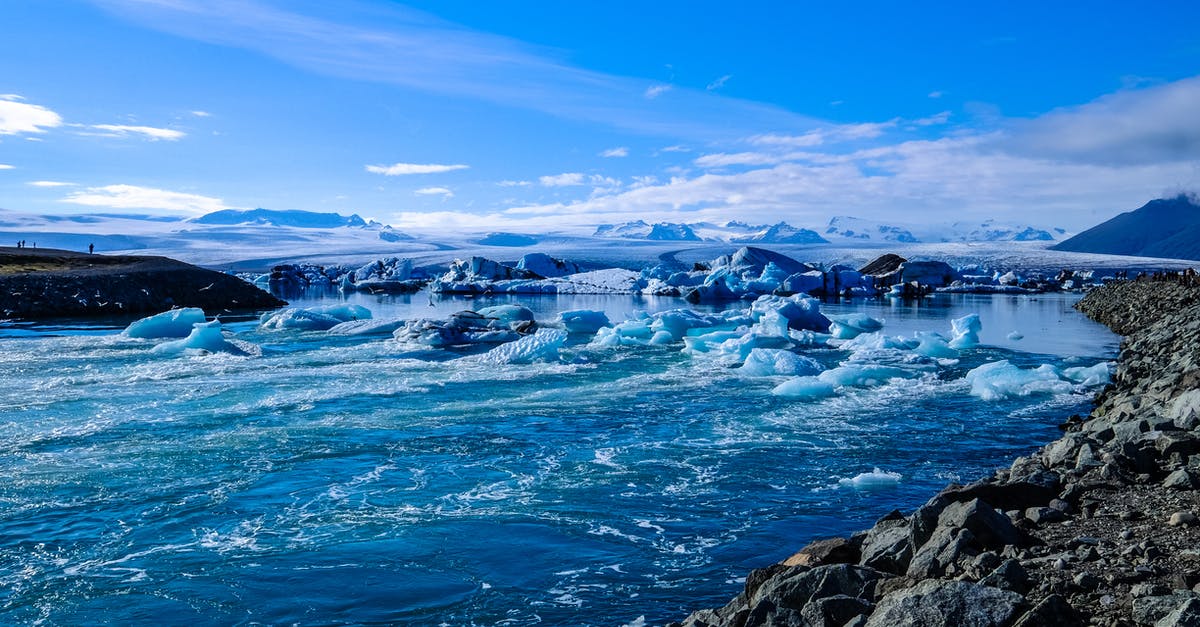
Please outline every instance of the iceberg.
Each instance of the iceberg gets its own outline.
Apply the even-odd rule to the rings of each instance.
[[[884,384],[893,379],[911,378],[915,373],[906,369],[890,366],[871,364],[860,365],[856,364],[850,364],[841,366],[819,373],[818,379],[827,383],[841,387],[871,387]]]
[[[836,395],[834,385],[813,376],[804,376],[791,379],[780,384],[772,390],[772,394],[779,396],[801,400],[818,400]]]
[[[937,333],[929,332],[917,332],[914,337],[919,343],[916,347],[912,349],[914,353],[927,357],[938,359],[956,359],[960,356],[958,351],[950,347],[948,342],[944,337]]]
[[[401,319],[366,319],[364,320],[352,320],[340,323],[330,328],[327,332],[332,335],[358,336],[379,335],[391,335],[406,322]]]
[[[511,342],[520,339],[520,334],[498,319],[485,317],[474,311],[466,310],[455,313],[446,320],[419,319],[406,322],[392,334],[398,342],[419,344],[436,348],[482,344]]]
[[[1110,364],[1106,362],[1101,362],[1089,367],[1076,367],[1066,368],[1062,373],[1065,378],[1076,383],[1087,386],[1106,384],[1110,381],[1111,375]]]
[[[953,338],[948,344],[949,348],[957,349],[972,348],[976,347],[981,343],[978,334],[982,330],[982,325],[978,314],[972,313],[957,319],[952,320]]]
[[[566,331],[555,329],[540,329],[534,333],[521,338],[513,342],[500,345],[481,356],[482,361],[497,364],[527,364],[536,361],[552,361],[558,359],[559,351],[567,340],[568,335]]]
[[[590,310],[571,310],[558,313],[559,322],[563,325],[568,333],[593,334],[605,327],[610,326],[610,322],[605,312]]]
[[[477,313],[483,317],[496,319],[502,324],[518,332],[531,332],[536,326],[533,312],[529,308],[518,305],[498,305],[479,309]]]
[[[519,260],[516,266],[518,270],[528,271],[545,278],[560,277],[579,273],[583,271],[579,265],[573,262],[557,259],[542,253],[528,253]]]
[[[773,311],[788,321],[788,328],[796,330],[806,330],[822,333],[828,332],[831,321],[820,312],[820,300],[808,296],[799,294],[785,297],[771,295],[764,295],[757,298],[751,305],[751,317],[756,321],[769,312]]]
[[[165,342],[154,347],[151,352],[163,354],[179,354],[188,349],[206,351],[211,353],[222,352],[244,355],[245,351],[226,340],[221,330],[221,323],[216,320],[209,322],[196,323],[188,336],[183,339]]]
[[[810,358],[802,356],[788,350],[761,348],[755,348],[750,351],[742,365],[736,370],[741,374],[751,376],[800,376],[815,375],[823,369],[820,363]]]
[[[883,323],[864,314],[857,313],[832,317],[829,331],[835,339],[852,339],[864,333],[872,333],[883,329]]]
[[[183,338],[192,333],[194,325],[205,322],[204,312],[199,308],[179,308],[137,320],[130,324],[122,333],[125,337],[150,339],[159,338]]]
[[[304,308],[289,308],[273,312],[264,313],[260,318],[260,327],[264,329],[282,330],[319,331],[328,330],[344,322],[371,319],[372,315],[368,309],[360,305],[348,304]]]
[[[1029,369],[1022,369],[1006,360],[1002,360],[985,364],[967,372],[964,379],[971,385],[970,394],[986,401],[991,401],[1034,394],[1054,394],[1070,392],[1073,387],[1072,383],[1061,378],[1057,369],[1048,364]]]

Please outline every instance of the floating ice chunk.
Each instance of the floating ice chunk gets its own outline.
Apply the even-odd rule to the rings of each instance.
[[[1022,369],[1006,360],[981,365],[965,374],[965,379],[971,386],[970,394],[986,401],[990,401],[1034,394],[1053,394],[1070,392],[1073,386],[1070,382],[1062,380],[1057,369],[1050,365],[1043,365],[1036,368]]]
[[[835,339],[852,339],[864,333],[871,333],[876,332],[883,328],[883,323],[862,313],[844,315],[832,317],[829,331]]]
[[[893,379],[913,377],[915,373],[902,368],[873,364],[860,365],[856,364],[838,366],[817,375],[820,380],[836,386],[847,387],[869,387],[883,384]]]
[[[510,342],[518,339],[520,335],[499,320],[482,316],[476,312],[467,310],[455,313],[445,321],[424,319],[409,321],[392,333],[395,339],[404,343],[415,343],[437,348],[467,345]]]
[[[557,259],[543,253],[527,253],[516,264],[517,269],[529,271],[546,278],[567,276],[582,272],[582,268],[577,263]]]
[[[884,471],[877,467],[870,472],[861,473],[851,478],[845,478],[839,479],[838,484],[844,487],[861,488],[886,487],[898,484],[903,476],[899,473]]]
[[[684,352],[695,354],[700,354],[712,352],[717,347],[727,341],[737,339],[744,335],[744,331],[730,330],[719,330],[697,335],[688,335],[683,338],[685,345]]]
[[[1110,365],[1106,362],[1101,362],[1089,367],[1076,367],[1066,368],[1063,372],[1063,376],[1067,379],[1083,385],[1090,386],[1105,384],[1109,382],[1111,376]]]
[[[769,312],[774,311],[787,320],[789,329],[802,330],[808,330],[825,333],[829,330],[830,320],[820,313],[820,307],[819,300],[803,295],[798,294],[788,297],[783,297],[772,295],[761,296],[751,304],[751,315],[756,321]]]
[[[668,331],[664,330],[660,330],[654,332],[648,343],[651,345],[666,345],[675,342],[676,338]]]
[[[774,395],[803,400],[817,400],[835,395],[834,385],[813,376],[801,376],[789,380],[776,386],[772,391]]]
[[[654,314],[650,329],[656,333],[661,331],[666,332],[672,337],[672,341],[678,341],[690,330],[695,329],[710,328],[724,323],[725,319],[718,315],[708,315],[685,309],[675,309]]]
[[[1024,338],[1024,335],[1019,332],[1014,330],[1006,336],[1008,340],[1014,341],[1018,341]]]
[[[335,305],[322,306],[306,308],[310,312],[328,315],[341,321],[364,320],[373,318],[370,310],[363,306],[355,304],[339,304]]]
[[[953,338],[948,345],[951,348],[957,349],[972,348],[978,346],[980,342],[978,334],[982,330],[982,325],[978,314],[972,313],[957,319],[952,320]]]
[[[304,308],[289,308],[263,314],[260,318],[260,327],[266,329],[281,330],[288,329],[305,331],[328,330],[346,321],[372,319],[372,314],[368,309],[360,305],[348,304]]]
[[[572,310],[559,313],[558,318],[569,333],[594,334],[602,328],[610,325],[610,321],[605,313],[601,311],[585,310]]]
[[[224,352],[238,354],[245,354],[245,352],[226,340],[221,330],[221,322],[214,320],[210,322],[195,323],[191,332],[186,338],[165,342],[154,347],[151,352],[165,354],[178,354],[188,349],[201,350],[209,352]]]
[[[518,305],[497,305],[480,309],[476,312],[482,316],[488,318],[494,318],[504,325],[515,330],[519,330],[525,327],[526,323],[530,323],[534,321],[534,314],[529,308]]]
[[[123,335],[133,338],[166,338],[170,337],[181,338],[188,336],[192,331],[195,324],[206,322],[204,312],[199,308],[179,308],[140,319],[132,323],[123,331]]]
[[[566,331],[555,329],[547,329],[543,328],[531,335],[526,336],[516,341],[498,346],[483,355],[482,359],[490,363],[503,364],[527,364],[536,361],[548,361],[557,360],[560,350],[563,346],[568,336]]]
[[[709,354],[718,358],[731,361],[744,362],[753,350],[762,348],[781,349],[791,348],[792,344],[791,339],[778,336],[765,336],[751,332],[738,334],[710,348]]]
[[[913,350],[914,353],[927,357],[938,359],[957,359],[959,356],[959,352],[950,347],[946,339],[939,334],[930,332],[916,332],[915,337],[919,344]]]
[[[743,364],[738,370],[739,373],[750,376],[794,376],[815,375],[822,370],[821,364],[810,358],[798,355],[788,350],[761,348],[754,348],[750,352]]]
[[[364,320],[353,320],[337,324],[328,330],[329,334],[336,335],[358,336],[365,335],[390,335],[405,324],[405,320],[399,319],[368,319]]]

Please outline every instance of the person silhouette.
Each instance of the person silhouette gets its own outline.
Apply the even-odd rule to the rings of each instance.
[[[89,254],[94,254],[94,244],[89,244]]]

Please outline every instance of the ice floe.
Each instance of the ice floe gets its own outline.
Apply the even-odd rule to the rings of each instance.
[[[123,335],[133,338],[153,339],[158,338],[179,338],[186,337],[192,333],[194,325],[206,321],[203,310],[199,308],[179,308],[140,319],[132,323],[123,331]]]
[[[333,305],[303,308],[287,308],[263,314],[260,318],[260,327],[264,329],[279,330],[320,331],[328,330],[342,323],[350,321],[371,319],[372,315],[369,309],[360,305],[352,304]]]
[[[183,339],[169,341],[156,345],[151,352],[163,354],[180,354],[187,350],[205,351],[212,353],[222,352],[236,354],[246,354],[246,351],[239,346],[227,341],[222,331],[222,325],[219,321],[195,323],[189,335]]]

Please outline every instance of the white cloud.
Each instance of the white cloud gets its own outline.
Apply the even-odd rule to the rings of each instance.
[[[658,85],[654,85],[647,88],[644,93],[645,98],[650,99],[654,99],[672,90],[672,85],[660,84]]]
[[[169,141],[175,141],[186,136],[184,132],[172,129],[133,125],[97,124],[89,127],[101,131],[104,136],[122,137],[131,136],[141,136],[152,141],[164,140]]]
[[[67,187],[76,185],[75,183],[45,180],[39,180],[37,181],[31,181],[27,183],[27,185],[44,188]]]
[[[522,180],[503,180],[499,182],[498,181],[497,185],[503,187],[526,187],[532,184],[530,181]]]
[[[414,193],[418,195],[439,195],[446,199],[454,196],[454,193],[449,188],[443,187],[428,187],[415,190]]]
[[[0,170],[10,170],[15,168],[16,167],[10,164],[0,164]]]
[[[194,110],[189,113],[196,117],[206,118],[213,116],[210,112],[202,110]]]
[[[824,133],[818,131],[814,131],[798,135],[786,135],[771,133],[752,136],[748,140],[750,144],[769,146],[798,147],[808,147],[820,145],[825,142],[825,137]]]
[[[1200,155],[1200,76],[1171,83],[1133,90],[1122,90],[1079,106],[1060,109],[1034,119],[1012,124],[1009,140],[1003,143],[1004,148],[1025,154],[1046,156],[1085,163],[1120,164],[1132,165],[1197,161]]]
[[[717,90],[724,86],[733,76],[728,74],[720,77],[710,83],[706,86],[706,90],[711,91]]]
[[[0,135],[14,135],[24,133],[43,133],[47,129],[61,126],[63,122],[61,116],[55,112],[42,106],[20,102],[23,98],[13,94],[8,94],[0,97]]]
[[[575,172],[573,173],[564,173],[556,175],[552,175],[542,176],[538,178],[540,184],[545,187],[583,186],[586,182],[586,176],[582,173]]]
[[[688,147],[681,145],[671,145],[659,149],[659,152],[675,153],[679,153],[690,152],[690,149]]]
[[[629,148],[621,146],[623,147],[616,147],[602,151],[599,156],[607,158],[618,158],[627,157],[629,154]]]
[[[212,197],[130,185],[119,184],[99,187],[93,187],[73,193],[62,199],[62,202],[91,206],[106,207],[120,209],[147,209],[183,213],[200,214],[229,208],[222,200]]]
[[[429,164],[397,163],[392,165],[369,165],[365,166],[366,172],[392,176],[442,173],[470,168],[468,165],[458,164]]]
[[[749,165],[753,166],[770,165],[778,163],[783,160],[779,155],[751,152],[732,153],[717,153],[700,156],[694,160],[694,164],[703,168],[717,168],[738,165]]]
[[[933,99],[938,99],[944,97],[944,92],[936,90],[932,91],[928,94],[928,98]]]
[[[919,126],[930,126],[946,124],[951,116],[951,111],[942,111],[942,112],[922,118],[912,120],[912,124]]]

